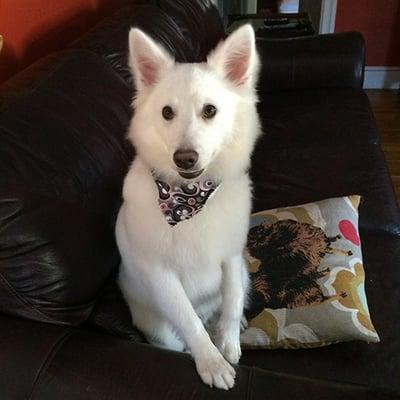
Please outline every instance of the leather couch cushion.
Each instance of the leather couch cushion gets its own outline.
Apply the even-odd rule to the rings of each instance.
[[[368,100],[364,92],[357,89],[321,89],[319,90],[289,91],[261,96],[259,107],[264,133],[256,145],[252,164],[251,173],[255,188],[253,206],[253,212],[280,207],[306,203],[327,198],[338,197],[356,193],[363,197],[363,204],[360,215],[360,227],[367,230],[386,232],[400,235],[400,213],[394,195],[393,187],[379,142],[378,133]]]
[[[0,361],[0,391],[2,400],[15,399],[33,399],[32,394],[32,390],[40,373],[46,370],[47,364],[55,351],[71,333],[71,328],[62,327],[23,320],[19,318],[14,318],[0,314],[0,342],[2,346]]]
[[[309,90],[286,91],[269,94],[262,94],[260,98],[259,111],[262,121],[266,144],[275,148],[296,148],[300,151],[303,147],[311,147],[315,145],[344,146],[379,142],[377,126],[365,92],[361,89],[307,89]]]
[[[187,399],[191,398],[243,400],[264,400],[267,392],[269,397],[287,399],[300,396],[309,400],[358,399],[398,399],[394,396],[386,396],[366,386],[318,379],[306,379],[293,375],[240,366],[236,367],[237,376],[234,388],[229,391],[211,389],[201,381],[196,372],[194,363],[189,355],[165,350],[146,345],[131,343],[107,336],[79,329],[60,327],[12,318],[0,314],[0,343],[7,343],[0,359],[0,387],[2,399],[69,400],[92,400],[107,399],[111,400],[152,399]],[[28,341],[26,332],[31,332]]]
[[[86,320],[93,308],[94,301],[119,263],[119,256],[114,239],[114,219],[120,203],[121,184],[132,155],[129,145],[124,139],[131,112],[129,105],[130,89],[98,56],[85,50],[68,50],[58,55],[56,61],[43,59],[40,63],[7,84],[7,93],[11,93],[14,81],[17,94],[1,109],[0,118],[0,244],[0,311],[40,321],[77,325]],[[30,74],[37,75],[34,81],[29,80]]]

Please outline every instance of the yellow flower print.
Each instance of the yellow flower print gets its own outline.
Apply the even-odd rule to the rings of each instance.
[[[371,322],[364,290],[365,275],[361,259],[355,258],[349,262],[349,268],[339,267],[332,269],[329,279],[325,284],[330,296],[336,299],[331,304],[336,308],[351,313],[353,323],[360,331],[366,335],[374,337],[378,341],[378,336]]]

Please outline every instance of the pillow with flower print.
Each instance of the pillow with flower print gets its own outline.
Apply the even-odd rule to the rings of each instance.
[[[246,255],[251,281],[251,288],[249,296],[249,306],[245,312],[248,322],[248,327],[241,335],[242,348],[293,348],[316,347],[343,341],[360,340],[371,342],[379,342],[379,337],[371,321],[364,288],[365,275],[363,265],[360,239],[358,229],[358,207],[360,203],[360,196],[354,196],[329,199],[313,203],[258,212],[252,215]]]

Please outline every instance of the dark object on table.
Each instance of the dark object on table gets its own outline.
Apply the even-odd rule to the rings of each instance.
[[[250,23],[255,30],[257,37],[274,38],[285,38],[307,36],[311,36],[315,34],[315,31],[307,13],[301,13],[297,14],[288,14],[246,15],[228,15],[227,32],[232,32],[239,26],[245,23]]]
[[[400,392],[400,321],[398,309],[400,302],[400,217],[369,102],[362,88],[364,65],[364,43],[360,34],[353,33],[284,40],[260,40],[258,44],[262,63],[259,88],[259,109],[266,134],[259,141],[253,159],[254,211],[356,193],[364,197],[360,218],[369,305],[382,340],[380,344],[345,343],[321,349],[290,351],[245,351],[237,371],[236,385],[229,393],[210,389],[201,382],[189,355],[159,349],[137,342],[141,336],[133,329],[120,296],[109,293],[119,260],[114,238],[114,223],[121,196],[121,185],[133,155],[125,136],[131,114],[132,82],[127,63],[127,42],[129,28],[134,25],[144,29],[176,56],[177,61],[204,61],[208,52],[225,34],[217,11],[208,0],[158,0],[157,4],[135,5],[109,18],[67,49],[47,56],[2,85],[0,92],[0,369],[0,399],[62,400],[139,399],[246,399],[280,398],[337,399],[399,398]],[[126,320],[115,323],[115,316]]]

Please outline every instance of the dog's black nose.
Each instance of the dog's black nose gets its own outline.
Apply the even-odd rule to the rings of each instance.
[[[197,152],[193,150],[181,149],[175,152],[173,156],[173,159],[175,163],[179,168],[187,170],[194,167],[197,162],[199,157]]]

